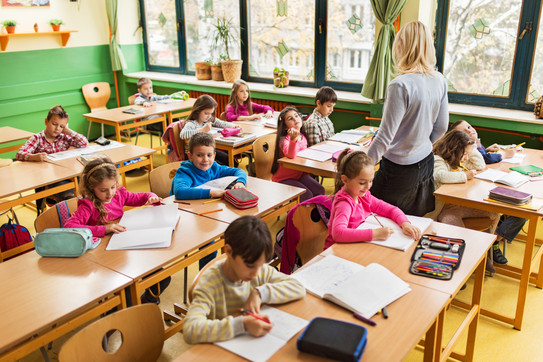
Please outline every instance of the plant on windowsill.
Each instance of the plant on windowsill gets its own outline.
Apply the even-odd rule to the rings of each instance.
[[[51,19],[49,22],[54,32],[55,31],[60,31],[60,27],[63,23],[64,22],[60,19]]]
[[[288,86],[289,84],[289,72],[287,71],[283,68],[275,67],[273,71],[274,81],[274,89],[277,88],[284,88]]]
[[[213,39],[214,48],[224,47],[224,51],[226,55],[226,59],[221,61],[222,70],[225,82],[232,83],[236,80],[241,78],[241,69],[243,61],[241,60],[231,60],[229,51],[231,44],[239,38],[231,18],[230,20],[225,17],[221,18],[217,18],[217,22],[213,26],[212,41]]]
[[[213,63],[211,59],[208,59],[202,62],[196,62],[194,63],[195,67],[196,78],[199,80],[210,80],[211,78],[211,64]]]
[[[218,60],[214,62],[211,66],[211,72],[212,80],[217,81],[224,81],[224,77],[223,76],[221,63],[222,61],[227,59],[225,55],[220,55]]]
[[[5,20],[3,23],[3,25],[5,28],[7,32],[7,33],[12,34],[15,32],[15,27],[17,23],[16,21],[12,20]]]

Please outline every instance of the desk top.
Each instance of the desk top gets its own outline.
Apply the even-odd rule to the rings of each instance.
[[[4,127],[0,127],[0,144],[17,141],[19,140],[26,139],[30,138],[34,133],[27,131],[7,126],[2,126]]]
[[[247,190],[258,196],[258,206],[248,209],[237,209],[223,199],[205,204],[211,199],[182,200],[191,204],[189,205],[178,203],[179,209],[196,214],[208,211],[222,209],[222,211],[215,212],[203,215],[204,216],[212,219],[229,223],[242,216],[249,215],[253,215],[259,217],[288,201],[293,199],[302,194],[306,190],[299,188],[269,181],[249,176],[247,180]]]
[[[71,169],[47,162],[18,162],[2,168],[2,172],[0,172],[0,198],[6,197],[15,194],[74,177],[80,173],[75,170]]]
[[[164,248],[133,250],[116,250],[106,251],[105,249],[109,241],[110,236],[106,236],[101,243],[96,249],[88,251],[83,257],[101,265],[116,271],[134,279],[139,278],[157,270],[175,260],[181,258],[221,236],[228,226],[228,224],[180,210],[178,213],[180,217],[177,225],[172,237],[172,242],[169,248]]]
[[[409,269],[411,262],[411,256],[416,248],[417,242],[413,243],[411,247],[405,252],[368,243],[359,243],[355,245],[347,243],[337,243],[320,254],[327,255],[331,254],[365,265],[372,263],[378,263],[384,266],[397,276],[410,284],[416,284],[443,292],[452,296],[456,294],[464,283],[473,273],[481,260],[496,238],[496,235],[436,222],[433,222],[425,233],[464,239],[466,245],[459,268],[454,272],[452,280],[441,280],[410,274]]]
[[[36,333],[46,329],[98,301],[104,296],[117,291],[132,283],[131,279],[83,258],[44,258],[32,251],[0,264],[0,276],[2,276],[2,284],[5,291],[0,299],[0,351],[7,350],[29,338]]]
[[[307,320],[319,316],[341,320],[362,325],[368,329],[368,342],[361,361],[400,361],[410,352],[433,323],[436,317],[449,300],[449,295],[432,289],[413,284],[411,287],[412,291],[403,296],[388,306],[389,318],[385,320],[380,314],[372,318],[377,323],[376,327],[369,326],[355,319],[350,312],[336,305],[309,294],[308,293],[303,299],[277,307],[282,310]],[[194,346],[177,358],[175,361],[201,361],[204,355],[208,360],[237,361],[242,360],[242,358],[213,344],[199,344]],[[298,351],[296,347],[296,341],[301,332],[300,332],[272,357],[269,361],[304,360],[324,360],[326,359]]]
[[[120,123],[159,114],[163,114],[184,109],[191,108],[196,100],[195,98],[190,98],[185,101],[179,101],[168,103],[151,102],[153,103],[150,107],[145,107],[136,105],[132,105],[95,112],[83,114],[83,116],[95,120],[101,120]],[[123,111],[131,108],[135,108],[144,110],[144,112],[136,114],[124,113]]]

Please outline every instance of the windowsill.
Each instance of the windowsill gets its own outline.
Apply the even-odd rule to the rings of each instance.
[[[533,112],[527,111],[505,109],[462,104],[453,103],[449,103],[449,113],[456,115],[486,118],[543,125],[543,120],[535,118]],[[232,84],[230,83],[208,80],[197,80],[195,76],[166,73],[143,71],[133,73],[125,74],[125,77],[138,79],[142,77],[146,77],[152,80],[195,85],[206,87],[211,87],[227,89],[231,89]],[[308,103],[313,105],[313,100],[318,89],[316,88],[290,86],[286,88],[278,88],[274,89],[272,84],[262,83],[248,82],[251,91],[264,92],[301,97],[306,97],[312,100]],[[339,101],[364,104],[371,104],[371,100],[363,97],[359,92],[336,91]]]

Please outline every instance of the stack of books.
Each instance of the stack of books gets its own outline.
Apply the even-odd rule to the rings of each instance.
[[[508,188],[502,187],[497,187],[490,190],[489,195],[489,199],[503,202],[515,205],[523,205],[529,202],[532,198],[531,194]]]

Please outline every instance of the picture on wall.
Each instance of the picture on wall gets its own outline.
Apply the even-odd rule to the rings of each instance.
[[[1,0],[3,8],[4,7],[11,7],[16,6],[21,7],[42,6],[50,6],[50,0]]]

